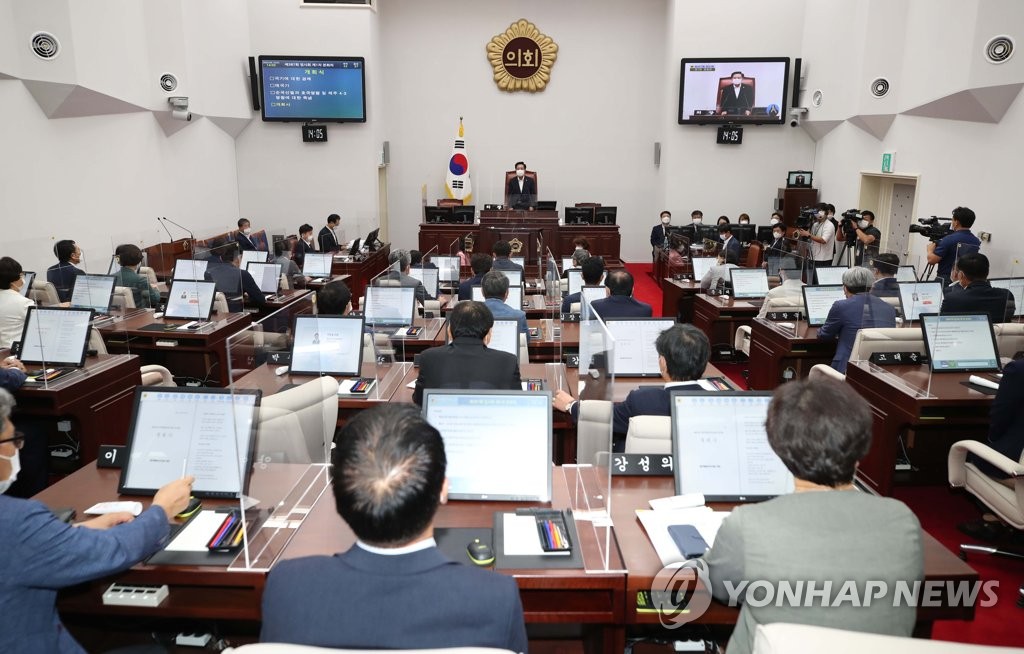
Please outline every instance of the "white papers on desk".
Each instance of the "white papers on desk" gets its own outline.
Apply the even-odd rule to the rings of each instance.
[[[671,319],[608,319],[605,325],[615,340],[613,371],[616,375],[631,376],[660,376],[659,357],[655,345],[657,339],[661,332],[671,327],[675,321]]]
[[[505,556],[540,556],[557,555],[568,556],[572,553],[568,550],[547,552],[542,549],[535,515],[519,515],[512,513],[503,513],[504,551]]]
[[[655,510],[637,509],[636,513],[644,528],[664,567],[685,560],[668,531],[669,526],[686,524],[693,525],[708,544],[709,547],[713,546],[715,538],[724,518],[728,516],[729,512],[712,511],[708,506],[670,510]]]
[[[207,545],[229,514],[212,510],[203,510],[194,517],[171,541],[164,549],[168,551],[187,552],[204,552],[208,551]]]

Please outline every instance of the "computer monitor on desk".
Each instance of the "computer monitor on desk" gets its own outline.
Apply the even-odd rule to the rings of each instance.
[[[451,390],[427,389],[424,394],[423,409],[425,419],[441,433],[445,448],[450,499],[549,502],[551,498],[552,456],[551,435],[552,421],[550,393],[545,391]]]
[[[1000,370],[1000,361],[995,337],[988,314],[920,314],[921,327],[932,372],[995,372]]]
[[[99,275],[83,274],[75,277],[70,304],[71,308],[83,308],[92,309],[99,314],[107,314],[111,305],[116,277],[112,275]]]
[[[451,215],[451,207],[438,207],[424,206],[424,222],[428,224],[448,223]]]
[[[23,271],[23,283],[19,292],[21,296],[28,297],[34,281],[36,273],[31,271]]]
[[[368,286],[365,290],[365,295],[362,303],[366,324],[376,327],[400,327],[412,325],[416,308],[415,287],[383,286]]]
[[[508,290],[508,295],[504,302],[508,306],[514,309],[522,310],[522,305],[523,291],[522,286],[510,286]],[[472,286],[472,301],[484,302],[485,300],[481,284]]]
[[[765,500],[794,491],[794,478],[769,444],[765,430],[765,421],[772,393],[727,391],[713,392],[676,391],[671,394],[672,440],[676,494],[703,493],[706,502],[748,502]]]
[[[116,275],[119,271],[121,267],[120,264],[120,259],[118,255],[112,255],[107,274],[110,275]]]
[[[905,321],[916,321],[922,313],[936,313],[941,310],[943,295],[942,283],[935,281],[929,282],[899,283],[900,311]]]
[[[1011,291],[1015,302],[1015,307],[1014,316],[1020,316],[1024,315],[1024,277],[1017,277],[1013,278],[989,278],[989,282],[993,288],[1003,288]],[[26,273],[26,284],[28,284],[28,277],[29,273]]]
[[[504,275],[508,278],[510,286],[519,286],[523,284],[523,272],[516,270],[505,270],[495,269]]]
[[[820,326],[824,324],[833,303],[846,298],[843,285],[817,285],[802,287],[806,317],[809,326]]]
[[[303,257],[303,261],[302,272],[304,276],[312,278],[329,278],[331,275],[331,268],[333,259],[333,255],[329,253],[306,253]]]
[[[247,265],[246,269],[260,288],[262,293],[271,295],[276,294],[280,286],[280,280],[282,264],[270,263],[251,262]]]
[[[748,244],[755,240],[757,226],[749,224],[733,224],[731,227],[733,237],[743,244]]]
[[[582,270],[577,268],[573,268],[566,271],[567,285],[567,291],[569,295],[579,293],[583,285]]]
[[[164,319],[181,319],[207,321],[210,316],[216,292],[216,284],[212,282],[187,280],[173,280],[169,290],[167,303],[164,314]]]
[[[604,321],[615,342],[612,372],[618,376],[660,377],[659,355],[654,344],[660,334],[674,325],[676,320],[669,318],[611,318]]]
[[[520,342],[518,324],[518,320],[495,319],[491,331],[491,336],[490,341],[487,346],[490,349],[495,349],[515,355],[518,359]]]
[[[21,335],[19,357],[23,363],[50,366],[79,367],[84,366],[87,350],[87,344],[94,313],[92,309],[83,308],[47,307],[29,307]]]
[[[816,283],[819,285],[842,285],[842,275],[850,268],[844,266],[822,266],[815,268]]]
[[[438,268],[440,282],[458,282],[460,279],[460,260],[458,256],[440,255],[433,255],[431,260]]]
[[[172,276],[172,280],[203,280],[208,265],[208,261],[204,259],[177,259],[175,265]]]
[[[268,256],[268,252],[257,250],[247,250],[241,252],[241,260],[240,267],[243,269],[247,269],[248,264],[252,262],[261,263],[266,263]]]
[[[915,267],[911,265],[902,265],[898,267],[895,277],[898,282],[917,282],[918,279]]]
[[[564,225],[581,225],[594,223],[594,207],[565,207],[564,212]]]
[[[616,225],[617,207],[613,206],[603,206],[601,207],[596,207],[594,213],[594,225]]]
[[[733,295],[737,299],[749,299],[764,298],[768,291],[768,282],[767,271],[762,268],[734,268],[729,270]]]
[[[693,269],[694,280],[700,281],[715,264],[716,266],[717,259],[714,257],[695,257],[691,259],[692,270]]]
[[[294,325],[290,373],[298,375],[317,375],[358,376],[361,371],[363,344],[364,317],[358,316],[296,315]]]
[[[509,256],[509,260],[516,264],[525,268],[526,262],[526,257],[522,256]]]
[[[409,275],[414,278],[418,279],[423,285],[428,296],[432,298],[437,298],[439,289],[439,280],[440,268],[410,268]]]

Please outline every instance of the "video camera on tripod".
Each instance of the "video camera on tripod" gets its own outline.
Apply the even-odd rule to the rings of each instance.
[[[841,214],[840,228],[843,232],[845,240],[851,241],[857,239],[856,231],[863,214],[863,210],[854,209],[850,209]]]
[[[910,224],[909,233],[916,233],[925,236],[932,242],[937,242],[952,232],[951,225],[952,218],[933,216],[926,218],[919,218],[919,225]]]
[[[809,230],[818,217],[819,209],[815,207],[802,207],[795,221],[795,227],[801,230]]]

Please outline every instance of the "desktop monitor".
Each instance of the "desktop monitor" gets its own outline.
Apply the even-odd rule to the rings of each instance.
[[[370,231],[363,244],[364,247],[368,248],[369,251],[375,251],[379,243],[379,235],[380,229],[379,227]]]
[[[425,419],[440,432],[444,442],[450,499],[469,500],[498,500],[536,502],[549,502],[551,498],[552,458],[551,434],[552,422],[551,395],[548,391],[449,390],[427,389],[424,394],[423,411]]]
[[[164,317],[168,319],[182,319],[206,321],[210,316],[216,292],[216,286],[215,282],[182,280],[173,280],[170,287]]]
[[[799,170],[797,171],[789,171],[787,175],[787,188],[811,188],[813,181],[813,172]]]
[[[303,257],[302,272],[304,276],[312,278],[327,278],[331,276],[331,270],[333,255],[329,253],[305,253]]]
[[[607,295],[607,287],[602,285],[585,285],[580,288],[581,298],[581,310],[583,309],[596,300],[604,299]]]
[[[761,242],[770,243],[774,241],[773,230],[773,226],[768,225],[757,226],[756,240]]]
[[[34,281],[36,273],[31,271],[23,271],[22,278],[23,283],[19,292],[21,296],[28,297]]]
[[[23,363],[49,366],[84,367],[91,324],[95,312],[88,308],[44,307],[29,307],[21,335],[19,358]]]
[[[445,223],[448,222],[451,215],[451,207],[438,207],[424,206],[424,223],[431,224]]]
[[[917,282],[918,279],[915,267],[911,265],[902,265],[898,267],[895,277],[898,282]]]
[[[522,310],[522,304],[523,290],[521,286],[509,286],[508,295],[504,302],[508,306],[517,310]],[[485,301],[481,285],[474,285],[472,288],[472,295],[471,299],[474,301],[483,302]]]
[[[491,349],[495,349],[515,355],[518,359],[520,342],[518,320],[496,319],[492,328],[490,341],[487,347]]]
[[[675,320],[670,318],[609,318],[605,322],[607,328],[614,339],[614,355],[612,371],[616,376],[641,377],[653,377],[660,376],[659,356],[654,343],[660,334],[675,325]]]
[[[743,244],[749,243],[755,240],[757,227],[751,224],[732,224],[731,227],[733,237]],[[771,236],[771,232],[769,230],[769,240]]]
[[[177,259],[174,268],[172,276],[172,280],[203,280],[208,265],[208,261],[204,259]]]
[[[932,372],[973,372],[996,371],[1000,370],[1000,361],[994,332],[988,314],[935,314],[925,313],[920,315],[922,331]]]
[[[733,268],[729,270],[734,299],[764,298],[768,291],[768,278],[767,271],[762,268]]]
[[[496,270],[506,276],[509,280],[510,287],[517,286],[521,286],[523,282],[523,272],[516,270],[501,270],[492,268],[492,270]]]
[[[574,265],[572,256],[563,256],[561,259],[561,269],[564,271],[571,269]]]
[[[565,207],[564,212],[564,225],[574,225],[593,224],[594,220],[594,207]]]
[[[272,263],[251,262],[245,267],[256,282],[263,294],[276,294],[279,288],[282,264]]]
[[[748,502],[765,500],[794,491],[796,480],[770,446],[765,429],[765,422],[772,392],[723,391],[711,393],[695,391],[671,392],[671,415],[675,486],[676,494],[703,493],[706,502]]]
[[[118,255],[113,255],[109,264],[107,274],[110,275],[115,275],[119,272],[121,267],[120,263],[120,259]]]
[[[700,241],[707,240],[715,241],[716,243],[720,243],[719,238],[718,226],[715,224],[702,224],[698,226],[697,233]]]
[[[455,206],[451,208],[451,222],[457,224],[473,224],[475,220],[475,205],[465,205],[463,206]]]
[[[358,255],[360,252],[362,242],[361,238],[355,238],[348,249],[348,255],[353,256]]]
[[[522,256],[509,256],[509,260],[525,269],[526,261],[526,257]]]
[[[460,260],[458,256],[440,255],[433,255],[431,259],[434,264],[437,265],[439,273],[439,280],[443,282],[458,282],[460,278]]]
[[[695,281],[696,280],[700,280],[716,265],[717,257],[693,257],[691,261]]]
[[[942,284],[936,280],[931,282],[899,283],[900,310],[904,320],[912,321],[917,320],[921,313],[938,313],[941,308],[943,296]]]
[[[267,262],[268,256],[268,252],[257,250],[246,250],[241,252],[241,258],[240,267],[243,269],[247,269],[247,267],[250,262],[263,263]]]
[[[582,286],[583,286],[582,269],[570,269],[566,271],[568,295],[569,294],[579,293]]]
[[[368,286],[365,290],[365,296],[362,303],[366,324],[374,326],[387,327],[399,327],[412,325],[414,319],[416,307],[415,287],[379,286]]]
[[[254,455],[261,391],[256,389],[188,387],[140,387],[136,389],[126,449],[127,453],[117,491],[123,495],[153,495],[162,486],[185,475],[194,475],[192,494],[198,498],[236,499],[247,492]]]
[[[1003,288],[1011,291],[1015,302],[1015,316],[1020,316],[1024,315],[1024,277],[1017,277],[1015,278],[990,278],[989,281],[993,288]],[[26,273],[26,283],[28,283],[28,275],[31,273]]]
[[[820,326],[824,324],[833,303],[846,298],[843,285],[808,285],[802,287],[808,326]]]
[[[364,317],[358,316],[297,315],[294,320],[290,370],[292,374],[307,375],[358,376],[361,372],[363,345]]]
[[[440,268],[410,268],[409,275],[414,278],[418,279],[423,285],[428,296],[434,298],[438,298]]]
[[[819,285],[842,285],[842,276],[849,268],[845,266],[823,266],[815,268],[816,282]]]
[[[594,214],[594,225],[616,225],[617,206],[603,206],[601,207],[596,207]]]
[[[538,200],[536,209],[539,211],[557,211],[557,201],[540,201]]]
[[[71,308],[83,308],[92,309],[99,314],[106,314],[109,310],[113,295],[116,277],[112,275],[102,275],[82,274],[75,277],[70,303]]]

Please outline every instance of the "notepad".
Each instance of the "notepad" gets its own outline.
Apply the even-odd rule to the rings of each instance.
[[[208,552],[207,544],[223,523],[226,515],[223,511],[203,510],[189,521],[163,550],[171,552]]]

